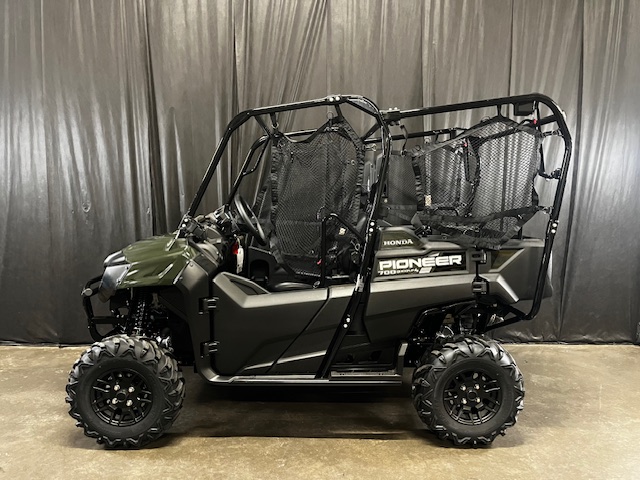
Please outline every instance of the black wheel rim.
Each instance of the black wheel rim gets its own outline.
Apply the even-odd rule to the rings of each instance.
[[[148,414],[152,407],[152,392],[148,387],[144,377],[134,370],[126,369],[119,369],[110,371],[97,378],[91,390],[91,405],[94,412],[101,420],[110,425],[126,427],[140,422]]]
[[[498,380],[484,370],[477,369],[462,371],[456,374],[447,384],[444,391],[444,406],[451,418],[463,425],[479,425],[487,422],[496,416],[502,403],[502,392]]]

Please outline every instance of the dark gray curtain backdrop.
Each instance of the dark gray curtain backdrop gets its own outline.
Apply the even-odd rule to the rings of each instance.
[[[126,1],[104,0],[0,0],[0,341],[72,343],[89,341],[78,295],[84,281],[100,272],[104,256],[139,238],[173,229],[191,200],[223,130],[233,114],[245,108],[325,96],[330,93],[366,94],[382,107],[409,108],[539,91],[553,97],[564,109],[575,140],[574,164],[553,257],[554,298],[545,301],[538,319],[496,333],[505,340],[616,342],[639,341],[640,235],[638,184],[640,179],[640,1],[544,0],[398,0]],[[220,202],[238,166],[236,161],[216,179],[206,200],[212,207]],[[541,195],[551,195],[550,185],[540,182]],[[560,146],[551,144],[546,155],[551,159]]]

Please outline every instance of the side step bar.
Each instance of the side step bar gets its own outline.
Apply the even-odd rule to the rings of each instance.
[[[273,375],[251,376],[237,376],[227,377],[217,376],[207,379],[210,383],[218,384],[251,385],[285,385],[308,386],[318,385],[327,386],[401,386],[403,376],[395,373],[383,372],[351,373],[346,375],[342,373],[336,375],[333,371],[331,377],[327,379],[323,378],[319,379],[312,375]]]
[[[308,386],[318,385],[327,386],[402,386],[404,359],[407,348],[407,343],[403,342],[399,349],[396,369],[387,371],[332,371],[329,378],[318,378],[313,374],[274,375],[228,376],[213,375],[205,377],[207,381],[214,384],[257,385],[285,385]]]

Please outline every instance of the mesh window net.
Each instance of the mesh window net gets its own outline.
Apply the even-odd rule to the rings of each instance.
[[[277,249],[284,263],[297,274],[308,276],[319,276],[321,251],[321,227],[323,218],[332,213],[336,213],[352,226],[356,225],[361,211],[360,202],[364,164],[364,144],[346,120],[334,119],[303,141],[294,141],[283,135],[278,136],[273,145],[270,181],[271,199],[270,218],[273,230],[272,249]],[[350,241],[351,233],[337,222],[332,221],[327,224],[327,250],[335,249],[338,243]]]
[[[389,209],[386,220],[393,224],[410,224],[426,227],[463,246],[496,249],[519,232],[524,224],[540,209],[533,182],[541,166],[540,151],[542,134],[536,129],[500,116],[482,122],[449,140],[430,142],[409,151],[391,153],[388,171],[385,203]],[[271,242],[271,249],[278,261],[299,276],[320,277],[322,219],[333,212],[355,227],[364,213],[362,202],[365,149],[362,140],[345,119],[333,119],[304,140],[296,141],[279,132],[273,136],[270,170],[258,197],[258,210]],[[327,223],[327,258],[354,236],[336,220]]]
[[[540,166],[540,151],[541,134],[536,129],[516,123],[504,117],[496,117],[482,122],[447,141],[428,143],[396,157],[405,157],[403,170],[393,169],[394,161],[390,163],[389,187],[390,197],[402,185],[406,185],[405,200],[408,191],[415,192],[417,214],[415,218],[423,225],[439,233],[446,235],[447,239],[461,245],[495,249],[518,233],[523,225],[540,209],[534,181]],[[393,205],[395,200],[390,198],[389,203]]]

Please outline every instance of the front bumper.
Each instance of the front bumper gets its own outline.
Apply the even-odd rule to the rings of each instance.
[[[92,302],[92,298],[98,295],[102,301],[102,284],[103,276],[101,275],[89,280],[82,291],[82,298],[83,307],[87,316],[87,323],[90,335],[94,341],[100,341],[107,336],[119,332],[118,327],[121,322],[120,318],[113,316],[95,316]],[[112,329],[108,333],[104,335],[99,332],[97,328],[98,325],[111,325]]]

